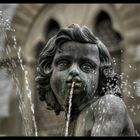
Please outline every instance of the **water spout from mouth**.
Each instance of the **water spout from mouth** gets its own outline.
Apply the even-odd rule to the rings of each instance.
[[[71,87],[69,98],[69,103],[68,110],[66,118],[65,132],[65,136],[68,136],[68,132],[70,119],[71,112],[72,100],[74,87],[75,82],[73,80]]]

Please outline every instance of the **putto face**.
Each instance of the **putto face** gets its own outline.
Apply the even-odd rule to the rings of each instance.
[[[50,83],[51,87],[59,102],[62,106],[67,107],[68,103],[68,99],[71,86],[73,81],[75,81],[72,103],[73,107],[78,107],[90,100],[93,96],[97,88],[99,79],[99,68],[100,62],[98,49],[96,45],[92,44],[73,42],[75,41],[68,41],[70,42],[66,42],[60,46],[57,50],[52,63],[52,67],[53,71],[50,79]]]

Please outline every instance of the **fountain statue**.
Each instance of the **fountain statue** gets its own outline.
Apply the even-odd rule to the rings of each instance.
[[[113,69],[111,57],[105,45],[85,26],[81,27],[77,24],[73,24],[66,28],[61,29],[58,33],[50,39],[45,47],[42,51],[39,57],[39,61],[38,65],[37,70],[38,75],[36,79],[38,86],[37,86],[40,96],[40,100],[45,101],[49,110],[54,110],[57,116],[61,111],[64,111],[66,115],[66,120],[65,131],[64,136],[134,136],[135,132],[133,124],[128,113],[124,101],[123,103],[121,92],[119,86],[119,76],[115,73]]]

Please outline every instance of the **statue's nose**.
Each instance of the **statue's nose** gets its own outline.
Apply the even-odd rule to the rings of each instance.
[[[77,83],[81,83],[81,80],[79,76],[72,76],[74,77],[70,76],[69,76],[67,80],[67,83],[72,83],[73,82]]]
[[[79,70],[75,64],[70,70],[69,75],[67,81],[68,83],[72,83],[74,80],[76,83],[80,83],[81,81],[80,77],[79,76]]]
[[[79,76],[79,69],[77,65],[73,65],[70,69],[69,74],[70,76],[75,77],[75,76]]]

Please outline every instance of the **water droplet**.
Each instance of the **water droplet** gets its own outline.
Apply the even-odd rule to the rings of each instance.
[[[133,68],[132,67],[129,63],[129,68]]]
[[[137,109],[140,109],[140,105],[137,104]]]

